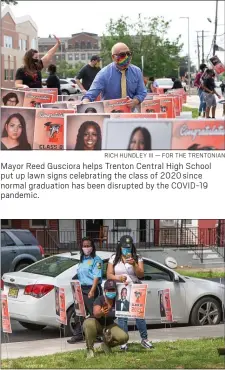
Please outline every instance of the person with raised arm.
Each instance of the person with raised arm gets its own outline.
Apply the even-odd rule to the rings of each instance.
[[[55,35],[56,43],[40,60],[38,51],[34,49],[31,49],[26,52],[24,56],[24,65],[17,70],[15,80],[15,88],[42,88],[42,76],[41,72],[43,69],[48,67],[51,62],[52,58],[57,51],[60,44],[60,41]]]

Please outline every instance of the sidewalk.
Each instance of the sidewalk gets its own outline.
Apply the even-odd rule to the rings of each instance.
[[[1,345],[1,359],[13,359],[21,357],[29,357],[49,355],[61,352],[67,352],[81,349],[85,349],[85,342],[71,345],[66,342],[67,338],[55,338],[57,339],[52,339],[33,341],[20,342],[4,344]],[[149,338],[153,343],[165,341],[171,341],[191,339],[201,339],[205,337],[215,338],[220,337],[224,337],[224,324],[213,326],[168,328],[148,330]],[[139,332],[129,331],[130,338],[129,342],[140,342]],[[94,346],[99,347],[99,343]]]
[[[186,104],[182,104],[186,107],[195,108],[199,108],[199,99],[198,95],[190,95],[192,96],[187,96],[187,102]],[[222,118],[223,106],[222,104],[217,104],[216,113],[216,117],[218,118]],[[219,99],[216,97],[217,103]],[[222,97],[221,100],[223,99]]]

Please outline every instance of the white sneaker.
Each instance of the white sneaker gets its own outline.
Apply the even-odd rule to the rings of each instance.
[[[127,351],[128,347],[127,344],[125,344],[120,347],[121,351]]]
[[[153,348],[153,344],[147,339],[142,339],[141,344],[144,348],[151,349]]]

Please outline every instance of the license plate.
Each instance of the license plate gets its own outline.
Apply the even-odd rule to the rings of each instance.
[[[15,298],[17,298],[18,297],[19,289],[20,288],[9,288],[8,297]]]

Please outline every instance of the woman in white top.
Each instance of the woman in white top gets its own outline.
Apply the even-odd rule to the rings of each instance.
[[[120,240],[115,254],[111,256],[108,263],[107,272],[107,279],[112,279],[118,282],[127,284],[132,283],[141,283],[139,279],[144,278],[144,268],[143,259],[137,255],[135,246],[134,246],[132,237],[128,235],[124,235]],[[141,338],[141,345],[145,348],[153,348],[152,343],[148,340],[148,336],[146,322],[144,319],[136,319],[136,324],[140,334]],[[128,333],[128,318],[118,318],[118,324],[124,331]],[[124,350],[128,349],[126,344],[120,347]],[[126,291],[125,289],[124,295],[121,300],[126,300]]]

